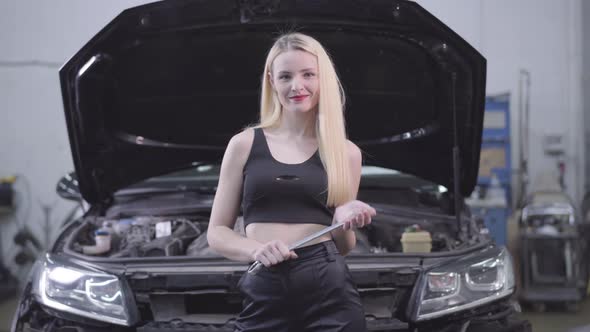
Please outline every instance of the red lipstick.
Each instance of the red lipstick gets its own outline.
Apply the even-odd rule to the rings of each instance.
[[[296,95],[298,96],[293,96],[289,98],[295,101],[301,101],[308,97],[307,95]]]

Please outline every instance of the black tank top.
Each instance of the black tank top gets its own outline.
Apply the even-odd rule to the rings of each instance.
[[[243,192],[242,205],[245,228],[249,223],[267,222],[294,223],[313,223],[331,226],[334,209],[326,207],[327,197],[327,176],[319,155],[319,151],[315,152],[312,157],[300,164],[287,164],[276,161],[271,154],[264,134],[261,128],[254,128],[254,138],[250,153],[243,170]]]

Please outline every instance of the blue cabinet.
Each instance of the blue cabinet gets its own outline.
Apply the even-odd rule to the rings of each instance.
[[[504,191],[503,197],[492,197],[488,194],[481,197],[474,195],[466,201],[470,207],[472,214],[482,218],[492,237],[499,245],[505,245],[507,236],[507,223],[510,213],[510,203],[512,198],[511,189],[511,145],[510,132],[509,93],[495,96],[487,96],[486,100],[479,171],[477,180],[478,192],[485,193],[489,189],[494,175]]]
[[[480,164],[477,182],[479,186],[486,187],[490,184],[492,174],[495,174],[499,180],[507,195],[506,200],[511,203],[511,173],[512,175],[511,154],[510,123],[509,103],[510,95],[508,94],[493,96],[488,96],[486,100],[484,118],[484,125],[482,137],[482,142],[480,158]]]

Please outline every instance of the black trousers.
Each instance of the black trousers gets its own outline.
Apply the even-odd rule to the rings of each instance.
[[[244,298],[242,311],[236,321],[236,332],[337,332],[361,332],[366,331],[364,312],[359,295],[348,268],[332,240],[297,249],[298,258],[286,261],[269,268],[263,267],[254,274],[246,272],[239,281],[238,286]]]

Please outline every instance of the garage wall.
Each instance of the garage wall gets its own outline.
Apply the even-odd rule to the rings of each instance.
[[[583,105],[582,109],[584,120],[584,129],[586,142],[590,142],[590,61],[587,60],[582,62],[582,98]],[[582,20],[582,36],[586,36],[582,42],[582,59],[590,59],[590,34],[590,19]],[[585,144],[585,174],[590,174],[590,144]],[[582,17],[590,17],[590,1],[582,1]],[[590,178],[588,175],[585,179],[585,191],[590,190]]]
[[[42,1],[20,0],[16,1],[0,1],[0,145],[0,177],[15,174],[20,174],[16,184],[18,206],[14,214],[0,217],[0,246],[6,264],[17,274],[18,270],[12,262],[17,248],[12,245],[12,237],[18,227],[26,222],[41,241],[45,236],[43,207],[48,213],[50,224],[58,224],[75,204],[60,200],[55,193],[55,184],[65,171],[73,169],[66,131],[58,82],[58,69],[80,46],[113,17],[125,8],[147,2],[138,0],[94,0],[80,1],[64,0]],[[417,0],[420,4],[429,10],[476,47],[488,60],[487,94],[512,92],[513,147],[517,147],[517,107],[518,75],[520,68],[530,71],[532,79],[531,102],[530,172],[532,176],[545,170],[554,168],[552,160],[544,155],[539,142],[545,132],[561,134],[566,138],[567,174],[567,191],[577,199],[581,198],[584,175],[583,163],[584,157],[582,107],[581,12],[582,0],[569,0],[557,2],[550,0]],[[514,149],[513,161],[517,160],[517,150]],[[50,238],[57,231],[50,227]]]
[[[63,0],[42,1],[19,0],[15,1],[0,1],[0,177],[17,174],[18,178],[15,184],[17,208],[14,214],[0,216],[0,247],[4,262],[16,275],[23,276],[28,269],[28,265],[20,269],[12,262],[20,247],[13,245],[12,239],[17,229],[26,224],[43,245],[46,236],[52,239],[58,232],[57,226],[76,205],[59,198],[55,193],[55,186],[60,177],[73,168],[63,112],[58,73],[60,66],[100,29],[122,10],[149,1],[114,0],[79,1]],[[44,230],[46,219],[51,226]]]

